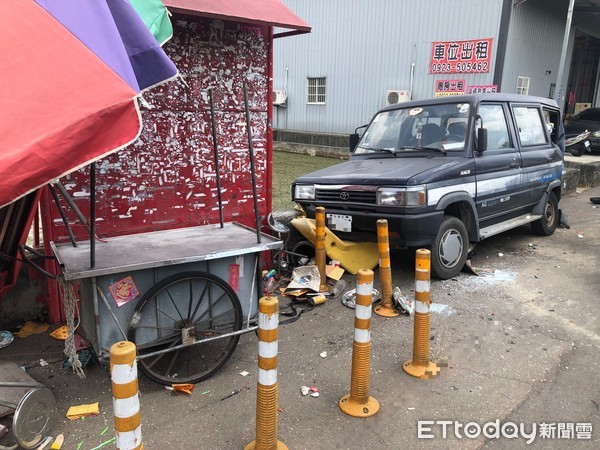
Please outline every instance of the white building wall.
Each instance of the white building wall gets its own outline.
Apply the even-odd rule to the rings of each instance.
[[[557,83],[557,78],[566,22],[568,4],[568,0],[528,0],[513,7],[508,36],[506,58],[502,78],[502,91],[516,93],[518,75],[530,78],[529,94],[538,96],[549,97],[551,83]],[[569,64],[566,64],[564,73],[562,93],[564,93],[568,77]],[[569,61],[571,52],[574,32],[571,37],[567,61]]]
[[[414,63],[414,74],[412,88],[413,99],[433,97],[435,90],[435,81],[439,79],[465,79],[467,85],[492,85],[503,0],[283,0],[285,4],[312,26],[311,34],[276,39],[274,46],[274,89],[286,89],[288,96],[287,108],[277,107],[274,112],[274,127],[280,129],[329,133],[350,133],[356,127],[368,122],[376,111],[386,104],[387,89],[411,89],[411,67]],[[477,39],[493,38],[490,72],[483,74],[429,74],[429,68],[433,42]],[[327,103],[323,105],[306,105],[306,77],[327,77]]]

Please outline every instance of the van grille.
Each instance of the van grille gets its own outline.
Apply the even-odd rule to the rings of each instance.
[[[343,203],[351,203],[376,204],[376,193],[374,192],[339,190],[329,190],[317,189],[315,194],[316,196],[316,201]]]

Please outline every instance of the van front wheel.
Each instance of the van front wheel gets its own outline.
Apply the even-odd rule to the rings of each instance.
[[[468,236],[466,228],[462,221],[456,217],[452,216],[445,216],[443,220],[435,240],[431,253],[431,268],[433,276],[440,279],[448,279],[453,277],[461,271],[466,261],[468,253]]]

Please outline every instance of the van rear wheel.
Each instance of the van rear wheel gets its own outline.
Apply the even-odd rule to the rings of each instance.
[[[443,220],[435,240],[431,253],[431,265],[432,275],[437,278],[445,280],[453,277],[461,271],[467,259],[469,243],[467,231],[463,222],[455,216],[444,216]]]
[[[553,192],[549,192],[542,218],[536,221],[531,223],[533,231],[538,235],[549,236],[553,234],[559,223],[559,215],[558,202],[556,196]]]

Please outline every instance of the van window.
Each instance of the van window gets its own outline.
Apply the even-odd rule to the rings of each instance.
[[[483,125],[488,131],[488,149],[510,148],[511,147],[509,134],[506,119],[502,105],[496,104],[481,104],[478,112],[482,119]]]
[[[522,146],[527,146],[542,145],[547,143],[546,133],[544,129],[545,123],[541,117],[539,108],[536,107],[516,106],[513,109],[519,134],[519,138]]]
[[[414,152],[420,150],[442,149],[446,151],[460,152],[464,151],[470,107],[469,103],[443,103],[417,107],[413,106],[384,111],[377,114],[372,121],[353,154],[377,153],[375,152],[401,153]]]
[[[560,123],[560,120],[558,111],[545,108],[543,108],[544,119],[546,124],[547,129],[550,135],[551,140],[555,145],[559,145],[558,138],[558,127]]]

